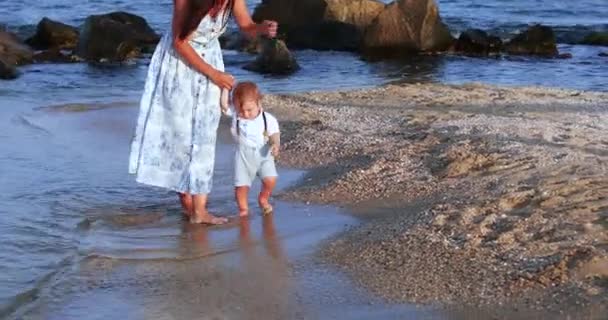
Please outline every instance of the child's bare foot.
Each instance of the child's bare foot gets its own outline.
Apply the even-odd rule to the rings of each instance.
[[[247,209],[245,210],[239,210],[239,216],[242,217],[247,217],[248,215],[248,211]]]
[[[228,222],[228,219],[223,217],[219,217],[212,215],[207,212],[203,212],[205,213],[196,213],[192,216],[190,218],[190,223],[200,224],[219,225],[224,224]]]
[[[262,189],[258,197],[258,203],[264,215],[270,215],[273,211],[273,207],[270,205],[269,200],[276,183],[276,177],[268,177],[263,179],[262,180]]]
[[[260,207],[262,210],[263,215],[268,215],[272,213],[273,212],[273,208],[271,204],[270,206],[269,199],[262,194],[261,193],[258,199],[258,203]]]
[[[269,204],[265,205],[267,206],[261,206],[263,215],[269,215],[273,213],[273,207]]]
[[[273,213],[272,212],[272,206],[270,205],[269,198],[265,193],[261,192],[259,197],[258,198],[258,204],[259,204],[263,214],[265,215]]]

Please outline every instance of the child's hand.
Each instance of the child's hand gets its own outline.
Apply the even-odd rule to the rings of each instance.
[[[279,155],[280,147],[280,133],[277,132],[269,137],[269,140],[271,149],[271,153],[276,159]]]
[[[272,144],[271,147],[271,154],[276,158],[278,158],[280,152],[280,148],[278,144]]]

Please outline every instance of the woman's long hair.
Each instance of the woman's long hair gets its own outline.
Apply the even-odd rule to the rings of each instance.
[[[226,7],[221,18],[223,23],[222,28],[227,24],[232,11],[234,0],[189,0],[189,9],[185,20],[179,34],[179,39],[184,39],[190,35],[195,30],[206,15],[211,15],[212,18],[217,18],[224,5]]]

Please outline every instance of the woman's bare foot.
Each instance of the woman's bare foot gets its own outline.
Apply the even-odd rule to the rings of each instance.
[[[194,211],[193,206],[193,202],[192,195],[185,193],[178,193],[178,194],[185,218],[190,219],[191,219],[193,211]]]
[[[191,217],[190,218],[190,223],[200,224],[219,225],[224,224],[228,222],[228,219],[223,217],[218,217],[210,214],[207,212],[203,212],[205,213],[196,213]]]
[[[248,215],[248,209],[244,209],[246,210],[239,210],[239,216],[242,217],[247,217]]]

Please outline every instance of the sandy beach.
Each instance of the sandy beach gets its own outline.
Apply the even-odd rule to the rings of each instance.
[[[282,199],[334,204],[348,207],[367,222],[343,233],[325,245],[318,256],[344,269],[357,283],[372,292],[392,301],[442,305],[451,308],[464,305],[487,306],[488,312],[498,318],[517,318],[517,314],[598,319],[605,315],[608,298],[608,181],[606,162],[608,155],[608,93],[530,87],[514,88],[483,85],[395,84],[372,89],[323,93],[310,93],[266,96],[264,102],[267,109],[277,114],[282,125],[284,148],[280,161],[281,165],[311,169],[299,185],[281,194]]]

